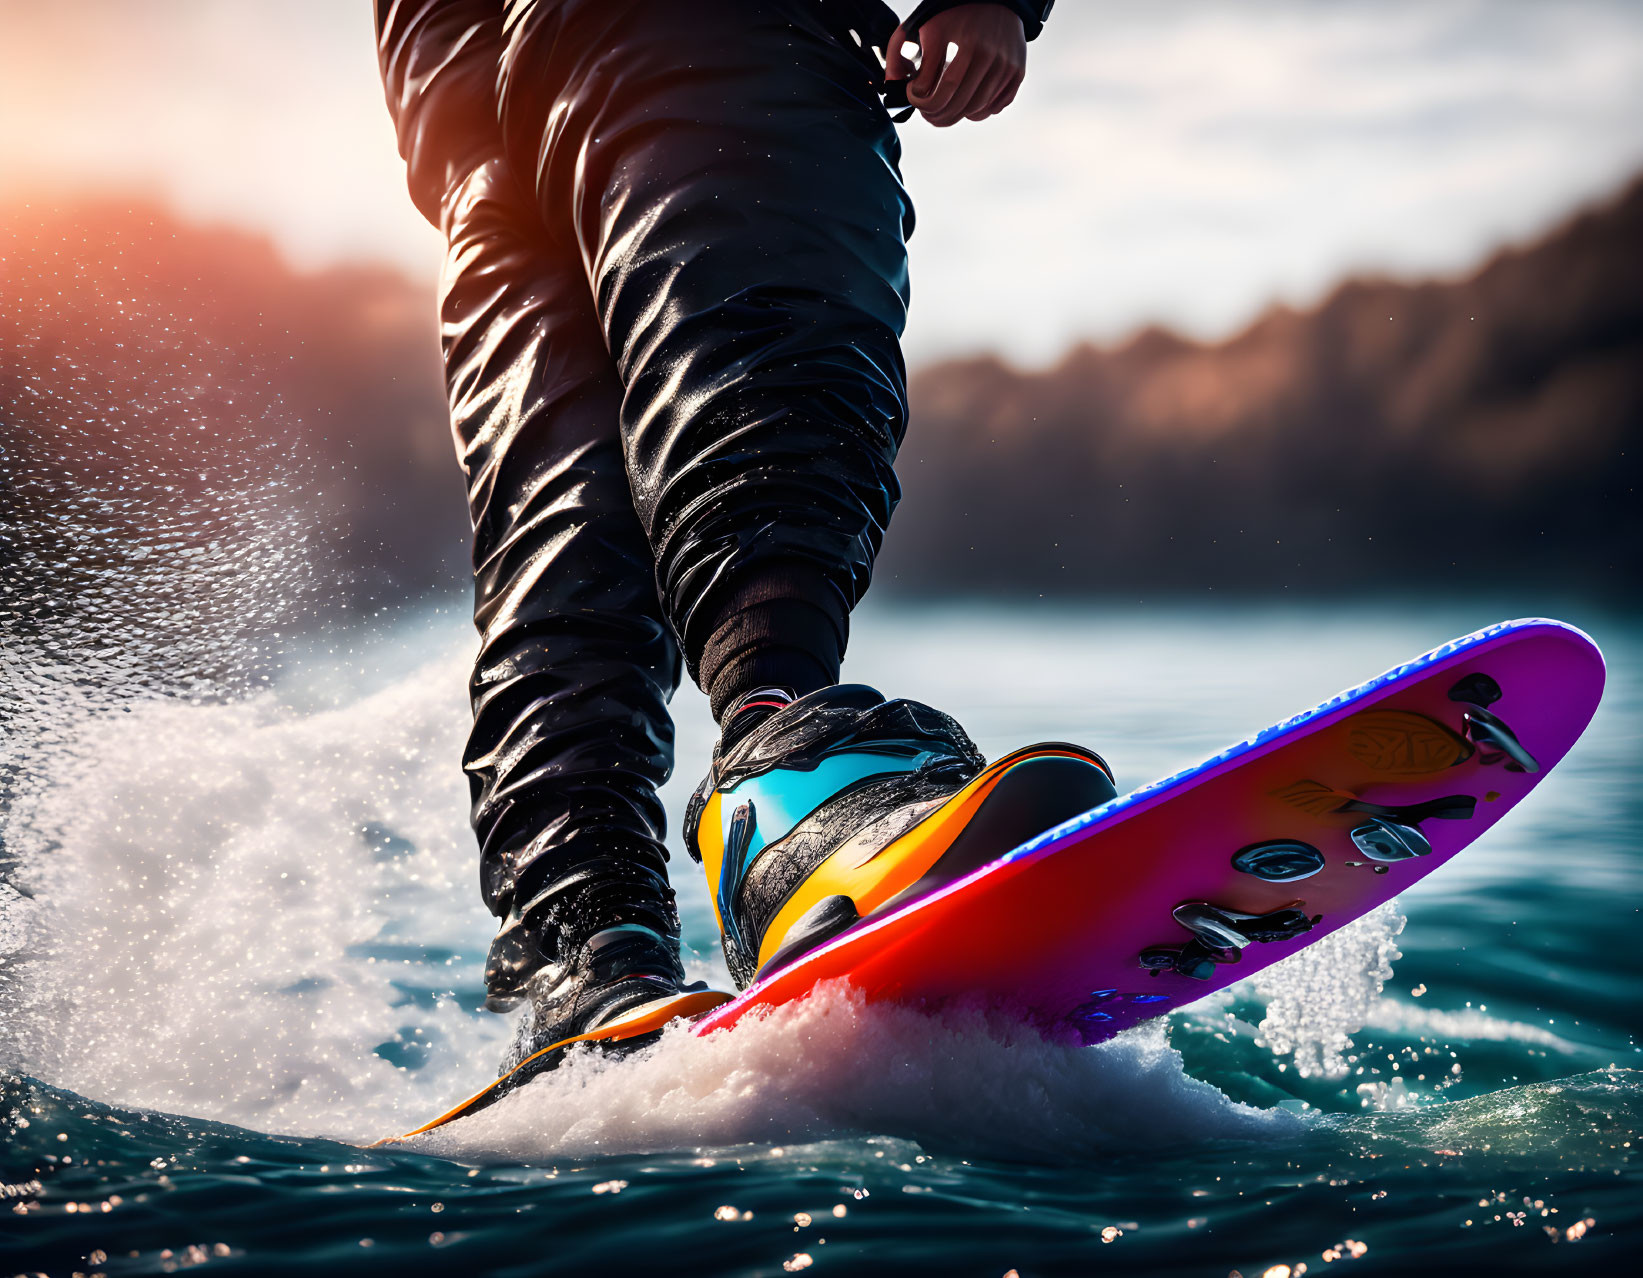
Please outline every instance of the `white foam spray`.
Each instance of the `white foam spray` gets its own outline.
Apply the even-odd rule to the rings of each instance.
[[[1364,1022],[1364,1027],[1441,1042],[1499,1042],[1522,1043],[1572,1056],[1594,1054],[1590,1047],[1570,1040],[1540,1026],[1493,1016],[1475,1009],[1447,1009],[1424,1007],[1390,998],[1382,998],[1371,1007]]]
[[[386,688],[339,706],[298,712],[267,694],[233,705],[145,704],[99,732],[81,771],[59,779],[41,810],[64,837],[26,876],[27,910],[6,912],[28,934],[8,994],[6,1053],[31,1073],[96,1098],[293,1132],[372,1139],[416,1125],[487,1080],[509,1029],[506,1020],[459,1005],[450,989],[473,983],[491,924],[475,901],[459,770],[465,639]],[[636,1060],[578,1060],[434,1142],[441,1152],[530,1158],[879,1132],[1009,1154],[1066,1155],[1133,1144],[1270,1133],[1294,1120],[1234,1104],[1209,1085],[1187,1077],[1156,1026],[1092,1051],[1049,1045],[1029,1033],[974,1016],[938,1021],[907,1010],[869,1009],[848,991],[829,991],[790,1011],[702,1040],[678,1032]],[[404,1051],[377,1052],[382,1044],[413,1045],[422,1067],[403,1069]]]
[[[910,1009],[866,1006],[859,992],[836,985],[734,1030],[699,1038],[677,1025],[655,1047],[621,1062],[580,1055],[485,1111],[416,1140],[416,1146],[452,1156],[533,1159],[735,1144],[744,1141],[803,1142],[866,1131],[998,1157],[1070,1160],[1114,1150],[1189,1145],[1215,1138],[1253,1139],[1291,1133],[1300,1121],[1283,1110],[1264,1111],[1230,1101],[1215,1088],[1185,1074],[1158,1021],[1091,1049],[1053,1045],[1022,1027],[972,1012],[933,1018]]]
[[[1259,1026],[1262,1042],[1276,1055],[1291,1055],[1296,1072],[1303,1078],[1341,1079],[1349,1073],[1352,1035],[1364,1026],[1400,953],[1395,942],[1406,920],[1395,902],[1388,902],[1254,977],[1251,984],[1257,996],[1266,1002],[1265,1015]]]
[[[472,909],[472,860],[460,842],[464,793],[454,759],[463,709],[460,661],[447,659],[357,703],[304,716],[281,711],[270,696],[219,706],[153,702],[106,722],[76,750],[78,767],[39,798],[34,811],[58,836],[52,850],[21,867],[18,885],[31,897],[20,947],[7,980],[7,1055],[29,1072],[99,1099],[231,1120],[277,1130],[362,1131],[421,1094],[425,1105],[486,1072],[504,1025],[460,1009],[450,991],[483,950],[484,912]],[[387,1043],[418,1053],[445,1042],[452,1078],[406,1071],[376,1050]]]

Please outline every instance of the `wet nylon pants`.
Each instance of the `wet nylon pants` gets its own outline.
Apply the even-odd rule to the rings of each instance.
[[[596,929],[630,921],[678,936],[657,789],[673,766],[669,700],[684,658],[694,676],[718,613],[750,583],[827,597],[841,623],[863,592],[899,490],[891,467],[906,425],[905,372],[898,344],[908,302],[905,241],[912,224],[893,126],[874,92],[873,68],[826,0],[546,0],[504,9],[500,0],[378,0],[377,25],[383,76],[414,200],[448,238],[440,314],[451,418],[474,524],[475,618],[482,642],[470,687],[475,719],[466,754],[485,903],[502,921],[485,973],[494,1006],[516,999],[527,977]]]

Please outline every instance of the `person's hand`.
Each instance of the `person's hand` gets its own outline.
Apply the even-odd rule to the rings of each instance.
[[[980,121],[1003,110],[1014,98],[1025,76],[1027,44],[1021,18],[1006,6],[994,3],[971,3],[946,10],[923,23],[916,37],[923,56],[915,77],[913,64],[901,51],[907,39],[899,26],[886,49],[886,80],[902,80],[913,76],[907,87],[908,100],[933,126],[948,127],[962,118]],[[949,62],[947,51],[954,45],[957,51]]]

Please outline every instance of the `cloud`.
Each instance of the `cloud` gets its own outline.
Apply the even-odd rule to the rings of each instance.
[[[1020,359],[1043,359],[1077,336],[1111,337],[1154,319],[1205,337],[1224,335],[1274,297],[1310,302],[1348,271],[1454,272],[1497,242],[1537,232],[1573,203],[1614,188],[1643,158],[1643,10],[1619,4],[1290,3],[1062,5],[1031,57],[1028,86],[1013,111],[970,132],[908,129],[905,168],[922,216],[914,250],[916,345],[929,350],[1000,344]]]

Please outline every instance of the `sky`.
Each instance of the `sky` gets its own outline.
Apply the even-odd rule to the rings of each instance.
[[[920,214],[912,246],[914,307],[906,341],[910,361],[992,349],[1028,366],[1049,362],[1078,339],[1112,340],[1154,322],[1209,340],[1231,334],[1275,301],[1309,305],[1347,273],[1457,274],[1497,247],[1541,232],[1577,206],[1610,194],[1643,165],[1643,2],[1608,0],[1061,0],[1043,38],[1031,47],[1027,85],[1004,116],[939,132],[918,121],[903,127],[905,176]],[[158,193],[190,217],[265,229],[303,269],[358,258],[387,260],[431,282],[438,268],[439,239],[410,206],[378,82],[366,0],[0,0],[0,196],[67,187]]]

